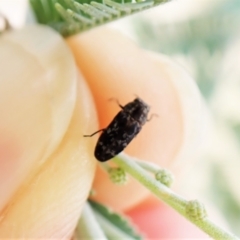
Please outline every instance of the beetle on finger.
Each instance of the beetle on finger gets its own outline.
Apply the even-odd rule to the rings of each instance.
[[[84,135],[84,137],[91,137],[97,133],[102,132],[100,136],[96,145],[94,154],[97,160],[104,162],[112,158],[124,150],[125,148],[141,130],[143,125],[148,121],[147,117],[150,110],[150,106],[144,102],[141,98],[137,97],[132,101],[123,106],[117,102],[121,109],[117,115],[116,115],[112,121],[107,127],[96,132],[90,135]]]

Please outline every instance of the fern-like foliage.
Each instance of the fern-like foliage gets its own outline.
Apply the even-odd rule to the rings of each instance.
[[[64,36],[72,35],[89,29],[94,27],[120,18],[152,7],[168,1],[170,0],[102,0],[98,0],[94,1],[90,0],[30,0],[31,5],[34,12],[39,23],[50,25]]]

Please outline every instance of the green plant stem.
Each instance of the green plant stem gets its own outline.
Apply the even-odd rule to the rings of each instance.
[[[211,237],[215,239],[233,240],[237,240],[238,238],[232,234],[224,230],[212,222],[209,218],[205,217],[204,219],[200,220],[195,220],[189,217],[186,213],[186,207],[189,202],[179,195],[175,193],[170,189],[164,185],[157,181],[148,173],[143,169],[133,160],[128,156],[122,153],[112,160],[117,164],[147,188],[159,198],[172,207],[183,216],[189,220],[201,229]]]
[[[108,164],[107,162],[99,162],[100,167],[106,172],[108,172],[111,168]]]
[[[80,239],[97,240],[95,239],[107,240],[107,238],[102,230],[101,226],[98,223],[96,219],[92,209],[90,205],[86,202],[80,219],[77,227],[75,233],[74,239]]]
[[[111,223],[111,222],[106,219],[97,212],[93,210],[95,214],[95,216],[97,220],[100,224],[102,228],[106,234],[109,240],[110,239],[116,239],[121,240],[119,239],[135,240],[132,238],[127,234],[126,234],[118,228],[112,224]]]
[[[155,174],[159,171],[162,169],[157,165],[153,163],[148,162],[139,160],[138,159],[134,159],[135,162],[140,166],[146,170],[154,174]]]

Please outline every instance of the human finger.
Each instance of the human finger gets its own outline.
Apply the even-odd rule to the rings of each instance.
[[[97,120],[94,106],[91,95],[85,81],[76,68],[72,54],[61,37],[48,27],[38,26],[33,26],[8,33],[1,38],[0,47],[3,51],[0,57],[1,79],[1,117],[0,124],[1,134],[0,141],[1,201],[0,238],[70,238],[77,223],[81,210],[90,190],[95,170],[95,160],[90,153],[93,146],[93,140],[86,141],[83,137],[84,132],[97,126]]]
[[[186,72],[178,66],[166,56],[162,55],[151,54],[139,48],[132,42],[122,35],[115,31],[101,28],[68,38],[67,42],[72,50],[79,68],[87,80],[95,100],[100,123],[100,129],[104,128],[108,125],[119,110],[119,105],[106,101],[114,96],[123,105],[132,100],[137,95],[151,106],[151,113],[156,113],[159,117],[145,124],[137,137],[130,143],[126,149],[126,153],[137,158],[149,161],[154,162],[164,167],[168,167],[175,173],[179,173],[182,168],[182,164],[186,165],[194,159],[192,154],[196,148],[196,139],[201,127],[202,106],[199,93],[196,86]],[[109,179],[108,175],[98,167],[94,183],[94,188],[96,191],[95,199],[104,203],[118,210],[130,208],[138,203],[148,196],[149,192],[141,186],[135,180],[130,180],[126,186],[116,186]],[[95,131],[98,129],[93,129],[90,133]],[[98,136],[94,136],[95,142]],[[182,159],[186,159],[185,163]]]

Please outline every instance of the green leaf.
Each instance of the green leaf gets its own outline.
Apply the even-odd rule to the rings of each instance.
[[[124,217],[121,215],[112,211],[107,207],[99,203],[89,200],[89,202],[95,214],[95,216],[103,230],[106,236],[110,239],[115,239],[113,240],[122,239],[131,239],[140,240],[144,238],[138,233],[136,231],[129,221],[129,220]]]
[[[35,14],[36,18],[39,23],[46,24],[52,27],[59,32],[64,36],[69,36],[112,21],[131,14],[156,6],[170,0],[101,0],[94,0],[96,1],[88,0],[30,0],[31,6]]]

